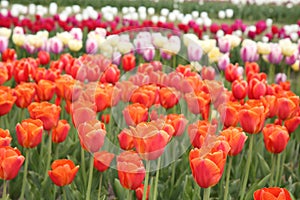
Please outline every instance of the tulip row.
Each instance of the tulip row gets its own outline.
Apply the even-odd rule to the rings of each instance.
[[[115,35],[105,42],[110,45],[112,51],[102,51],[109,59],[101,55],[83,55],[77,58],[67,54],[60,55],[59,59],[50,61],[50,55],[45,51],[40,51],[37,58],[23,58],[16,61],[16,51],[7,48],[2,52],[0,100],[1,132],[1,165],[0,178],[4,180],[2,196],[7,196],[7,181],[10,180],[8,190],[12,199],[56,198],[69,196],[90,199],[95,197],[114,196],[123,199],[127,189],[126,198],[130,199],[135,189],[137,199],[178,198],[188,199],[197,198],[203,193],[203,198],[216,197],[248,199],[265,199],[269,196],[285,199],[298,198],[296,191],[299,183],[297,168],[297,158],[299,147],[299,140],[296,129],[300,123],[299,97],[290,90],[290,84],[282,74],[278,75],[274,84],[274,65],[280,63],[284,55],[289,66],[297,62],[299,70],[298,46],[289,40],[283,40],[276,45],[244,40],[240,52],[232,57],[236,52],[231,49],[242,43],[239,37],[227,35],[218,39],[218,47],[215,40],[199,40],[197,36],[190,34],[183,35],[182,41],[187,50],[185,60],[181,60],[178,54],[181,50],[181,38],[174,36],[167,37],[157,33],[143,32],[137,35],[134,41],[135,51],[128,37]],[[201,66],[197,63],[207,58],[209,63],[217,63],[227,89],[218,79],[217,68]],[[66,32],[56,35],[67,40],[82,36],[79,29],[73,29],[70,34]],[[260,64],[268,60],[269,75],[264,74],[256,62],[261,57]],[[245,63],[245,68],[230,64],[229,56],[233,59],[242,59]],[[91,34],[104,40],[106,32],[102,29],[97,29]],[[58,41],[49,49],[61,47]],[[22,35],[21,29],[15,29],[15,34]],[[290,192],[285,189],[273,188],[277,186],[287,187]],[[54,184],[61,187],[55,187],[50,183],[48,175]],[[180,65],[181,61],[191,63],[188,65]],[[194,177],[195,183],[190,180],[190,173]],[[69,49],[75,43],[70,41]],[[10,147],[10,143],[20,150]],[[255,141],[258,147],[253,150]],[[173,67],[167,69],[166,63]],[[265,186],[269,187],[254,191]],[[57,39],[62,43],[64,39]],[[19,170],[22,175],[17,176]]]

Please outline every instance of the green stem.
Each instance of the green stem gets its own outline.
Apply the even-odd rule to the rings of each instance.
[[[25,187],[27,183],[27,174],[28,170],[29,154],[29,149],[26,149],[25,152],[26,152],[25,155],[25,165],[23,174],[23,178],[21,191],[20,200],[23,200],[24,198],[25,191]]]
[[[275,169],[276,157],[273,153],[272,155],[271,162],[272,167],[271,165],[271,173],[270,186],[273,186],[274,177]]]
[[[285,160],[286,156],[286,151],[284,151],[281,153],[282,155],[281,163],[282,162],[280,165],[279,176],[278,185],[281,185],[281,178],[279,177],[283,177],[282,176],[284,165]]]
[[[63,199],[66,200],[67,200],[66,191],[65,187],[66,187],[65,185],[63,188],[62,186],[63,194]]]
[[[276,173],[275,180],[275,185],[279,184],[278,183],[279,178],[280,166],[281,158],[281,154],[278,154],[276,155],[277,159]]]
[[[247,160],[245,168],[245,172],[243,181],[242,185],[242,189],[240,195],[240,199],[242,200],[244,197],[247,184],[248,180],[249,173],[250,169],[250,166],[252,158],[252,153],[254,138],[254,134],[252,134],[248,137],[250,137],[249,149],[248,150]]]
[[[44,181],[48,180],[47,179],[48,173],[48,168],[50,165],[51,160],[52,146],[52,131],[49,131],[48,138],[48,145],[47,160],[45,168],[46,168],[44,176]]]
[[[270,84],[274,82],[275,70],[275,65],[273,64],[272,63],[269,67],[269,81],[268,79],[269,83]]]
[[[3,191],[2,198],[3,200],[7,199],[7,181],[5,180],[3,180]]]
[[[147,195],[147,191],[149,179],[150,162],[148,159],[146,162],[146,175],[144,185],[143,196],[142,200],[146,200]]]
[[[22,109],[21,107],[20,116],[19,122],[21,122],[24,118],[25,113],[25,109],[23,107]]]
[[[86,176],[87,178],[86,174],[85,159],[85,151],[81,146],[81,165],[83,180],[85,187],[87,183]]]
[[[131,191],[130,189],[129,189],[127,189],[127,200],[131,200],[132,199],[131,196],[132,198]]]
[[[153,196],[153,200],[156,200],[157,198],[157,190],[159,177],[160,165],[161,161],[161,157],[159,157],[158,160],[156,174],[155,180],[154,191]]]
[[[176,64],[176,54],[172,56],[173,58],[173,67],[171,68],[175,69],[177,67]]]
[[[88,185],[86,195],[86,200],[90,200],[91,188],[92,184],[93,172],[94,165],[93,167],[94,158],[92,155],[90,159],[89,174]]]
[[[53,199],[54,200],[56,200],[56,196],[57,188],[58,187],[54,186]]]
[[[290,78],[291,66],[287,66],[287,80],[290,80]]]
[[[100,179],[98,193],[98,198],[97,199],[99,200],[100,198],[101,191],[102,183],[103,175],[103,171],[100,175]]]
[[[228,199],[229,189],[230,175],[232,164],[233,157],[231,155],[229,158],[229,162],[227,168],[226,178],[225,191],[224,196],[224,200],[227,200]]]
[[[203,200],[209,200],[210,196],[210,187],[204,189]]]

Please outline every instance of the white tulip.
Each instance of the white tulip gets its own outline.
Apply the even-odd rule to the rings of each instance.
[[[238,36],[236,37],[241,37],[243,33],[242,32],[241,30],[237,30],[233,32],[233,35]]]
[[[267,18],[269,19],[266,19],[266,25],[269,27],[271,27],[273,23],[273,20],[271,18]]]
[[[3,16],[7,16],[8,14],[8,10],[6,9],[1,9],[1,15]]]
[[[200,16],[202,17],[200,18],[207,18],[208,17],[208,13],[206,12],[201,12]]]
[[[205,20],[204,18],[204,24],[206,27],[210,27],[212,23],[212,20],[210,18],[206,18]]]
[[[72,12],[72,7],[71,6],[67,6],[66,8],[65,6],[65,10],[66,12],[71,14]]]
[[[159,20],[159,17],[155,15],[151,17],[152,22],[156,24]]]
[[[8,28],[1,27],[0,30],[0,36],[8,38],[11,36],[12,30]]]
[[[295,33],[291,33],[290,38],[291,36],[292,41],[296,42],[297,41],[299,37],[298,38],[298,33],[294,32]]]
[[[4,8],[8,7],[9,3],[8,1],[4,0],[2,1],[1,2],[1,7]]]
[[[30,15],[34,15],[36,12],[36,5],[34,4],[29,4],[29,8],[27,9],[29,9],[29,13]]]
[[[225,10],[226,14],[227,19],[228,18],[232,18],[234,14],[234,13],[233,9],[227,9]]]
[[[155,9],[153,7],[149,7],[147,11],[149,15],[153,15],[155,13]]]
[[[89,13],[86,11],[82,13],[82,16],[83,20],[87,20],[89,17]]]
[[[172,12],[176,15],[179,15],[180,13],[180,11],[176,9],[175,8]]]
[[[129,7],[129,12],[133,13],[137,11],[136,10],[135,7]]]
[[[114,7],[113,6],[112,11],[113,15],[117,15],[118,13],[118,8]]]
[[[138,12],[141,13],[146,13],[146,7],[142,6],[141,5],[138,9]]]
[[[145,13],[140,13],[139,16],[140,21],[141,20],[145,20],[147,18],[147,14]]]
[[[62,21],[66,21],[68,17],[69,16],[64,13],[62,13],[59,15],[59,19]]]
[[[221,10],[218,12],[218,16],[220,19],[224,19],[226,16],[226,15],[225,11]]]
[[[201,26],[203,25],[203,19],[201,18],[197,18],[196,21],[197,24]]]
[[[197,11],[192,11],[192,14],[193,18],[198,18],[199,16],[199,12]]]
[[[183,37],[183,42],[185,46],[189,46],[190,43],[194,43],[194,42],[198,41],[198,36],[192,33],[186,33],[188,34],[184,34]]]
[[[119,39],[120,39],[118,35],[109,35],[109,37],[108,35],[106,39],[109,44],[114,47],[115,46],[119,43]]]
[[[165,8],[162,8],[160,14],[163,16],[167,16],[169,14],[169,10]]]
[[[180,12],[177,16],[177,20],[180,21],[182,21],[184,17],[185,16],[181,13]]]
[[[131,13],[131,19],[134,20],[138,20],[138,15],[135,11],[134,13]]]
[[[123,7],[122,10],[123,15],[128,13],[129,11],[128,7]]]
[[[133,43],[127,42],[119,42],[117,46],[118,49],[120,53],[125,54],[131,52],[134,48],[132,44]]]
[[[80,22],[82,21],[82,14],[79,13],[75,15],[75,19]]]
[[[74,13],[79,13],[80,11],[80,6],[78,5],[74,5],[73,4],[72,9]]]
[[[224,31],[222,30],[218,30],[216,34],[217,37],[219,38],[224,36]]]
[[[168,20],[172,22],[174,22],[176,19],[176,15],[172,12],[171,12],[168,17]]]
[[[49,6],[49,11],[50,15],[54,15],[58,13],[57,12],[58,7],[56,3],[55,2],[51,2]]]
[[[165,23],[167,21],[165,16],[160,16],[159,19],[159,21]]]
[[[95,30],[95,32],[96,34],[102,36],[100,37],[105,37],[107,33],[106,29],[97,27]]]
[[[103,16],[105,20],[109,21],[113,21],[114,18],[112,14],[110,13],[105,13]]]

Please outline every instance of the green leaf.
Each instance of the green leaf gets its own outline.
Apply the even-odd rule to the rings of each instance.
[[[268,175],[264,177],[261,181],[257,182],[251,186],[248,190],[248,191],[245,196],[245,200],[249,200],[253,198],[253,194],[256,190],[261,188],[265,186],[269,180],[269,179],[271,175],[272,174],[268,174]]]
[[[117,199],[122,200],[126,199],[125,198],[126,190],[127,189],[123,188],[118,179],[115,179],[114,181],[113,188],[117,197]]]
[[[268,164],[264,158],[265,157],[261,156],[261,154],[257,152],[257,155],[259,159],[259,165],[262,171],[263,175],[266,174],[270,173],[270,168]]]

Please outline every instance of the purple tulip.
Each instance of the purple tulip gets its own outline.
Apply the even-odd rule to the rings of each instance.
[[[286,82],[287,78],[286,74],[282,73],[278,73],[275,78],[275,82],[278,84],[280,84],[280,82]]]
[[[147,47],[143,52],[143,58],[148,62],[152,61],[155,55],[155,50],[154,46],[150,47]]]
[[[31,54],[35,53],[36,49],[35,47],[31,45],[27,42],[26,41],[24,45],[23,46],[23,48],[30,54]]]
[[[291,56],[287,56],[285,59],[286,64],[289,65],[293,65],[296,61],[298,56],[298,52],[297,51]]]
[[[114,52],[112,56],[112,63],[116,65],[120,65],[122,54],[119,52]]]
[[[220,51],[220,52],[224,53],[228,53],[229,52],[231,47],[230,45],[230,41],[227,39],[223,37],[218,39],[218,44]]]
[[[280,46],[276,44],[273,44],[271,47],[271,51],[267,58],[268,58],[269,62],[273,64],[279,64],[281,61],[283,57]]]
[[[218,61],[218,65],[219,69],[224,71],[230,63],[230,59],[228,54],[224,54]]]
[[[62,52],[63,50],[63,44],[61,40],[56,37],[54,37],[50,39],[50,51],[53,53],[58,54]]]
[[[72,28],[70,32],[70,33],[74,38],[74,39],[78,40],[82,40],[83,36],[82,30],[79,28]]]
[[[190,62],[196,61],[200,61],[201,58],[203,54],[203,50],[202,50],[201,46],[194,43],[190,43],[188,46],[187,52],[188,54],[188,58]]]
[[[241,48],[241,50],[240,55],[241,53],[241,57],[243,61],[244,62],[254,62],[258,60],[259,58],[259,56],[257,52],[257,46],[255,45],[248,45]]]
[[[96,40],[92,38],[88,38],[86,42],[86,52],[89,54],[93,54],[97,53],[98,49],[98,44]]]
[[[138,54],[142,55],[144,50],[145,50],[145,43],[147,43],[147,40],[146,40],[142,38],[138,38],[133,41],[133,42],[135,46],[135,49],[137,53]]]
[[[0,53],[1,53],[8,48],[8,38],[1,36],[0,37]]]

